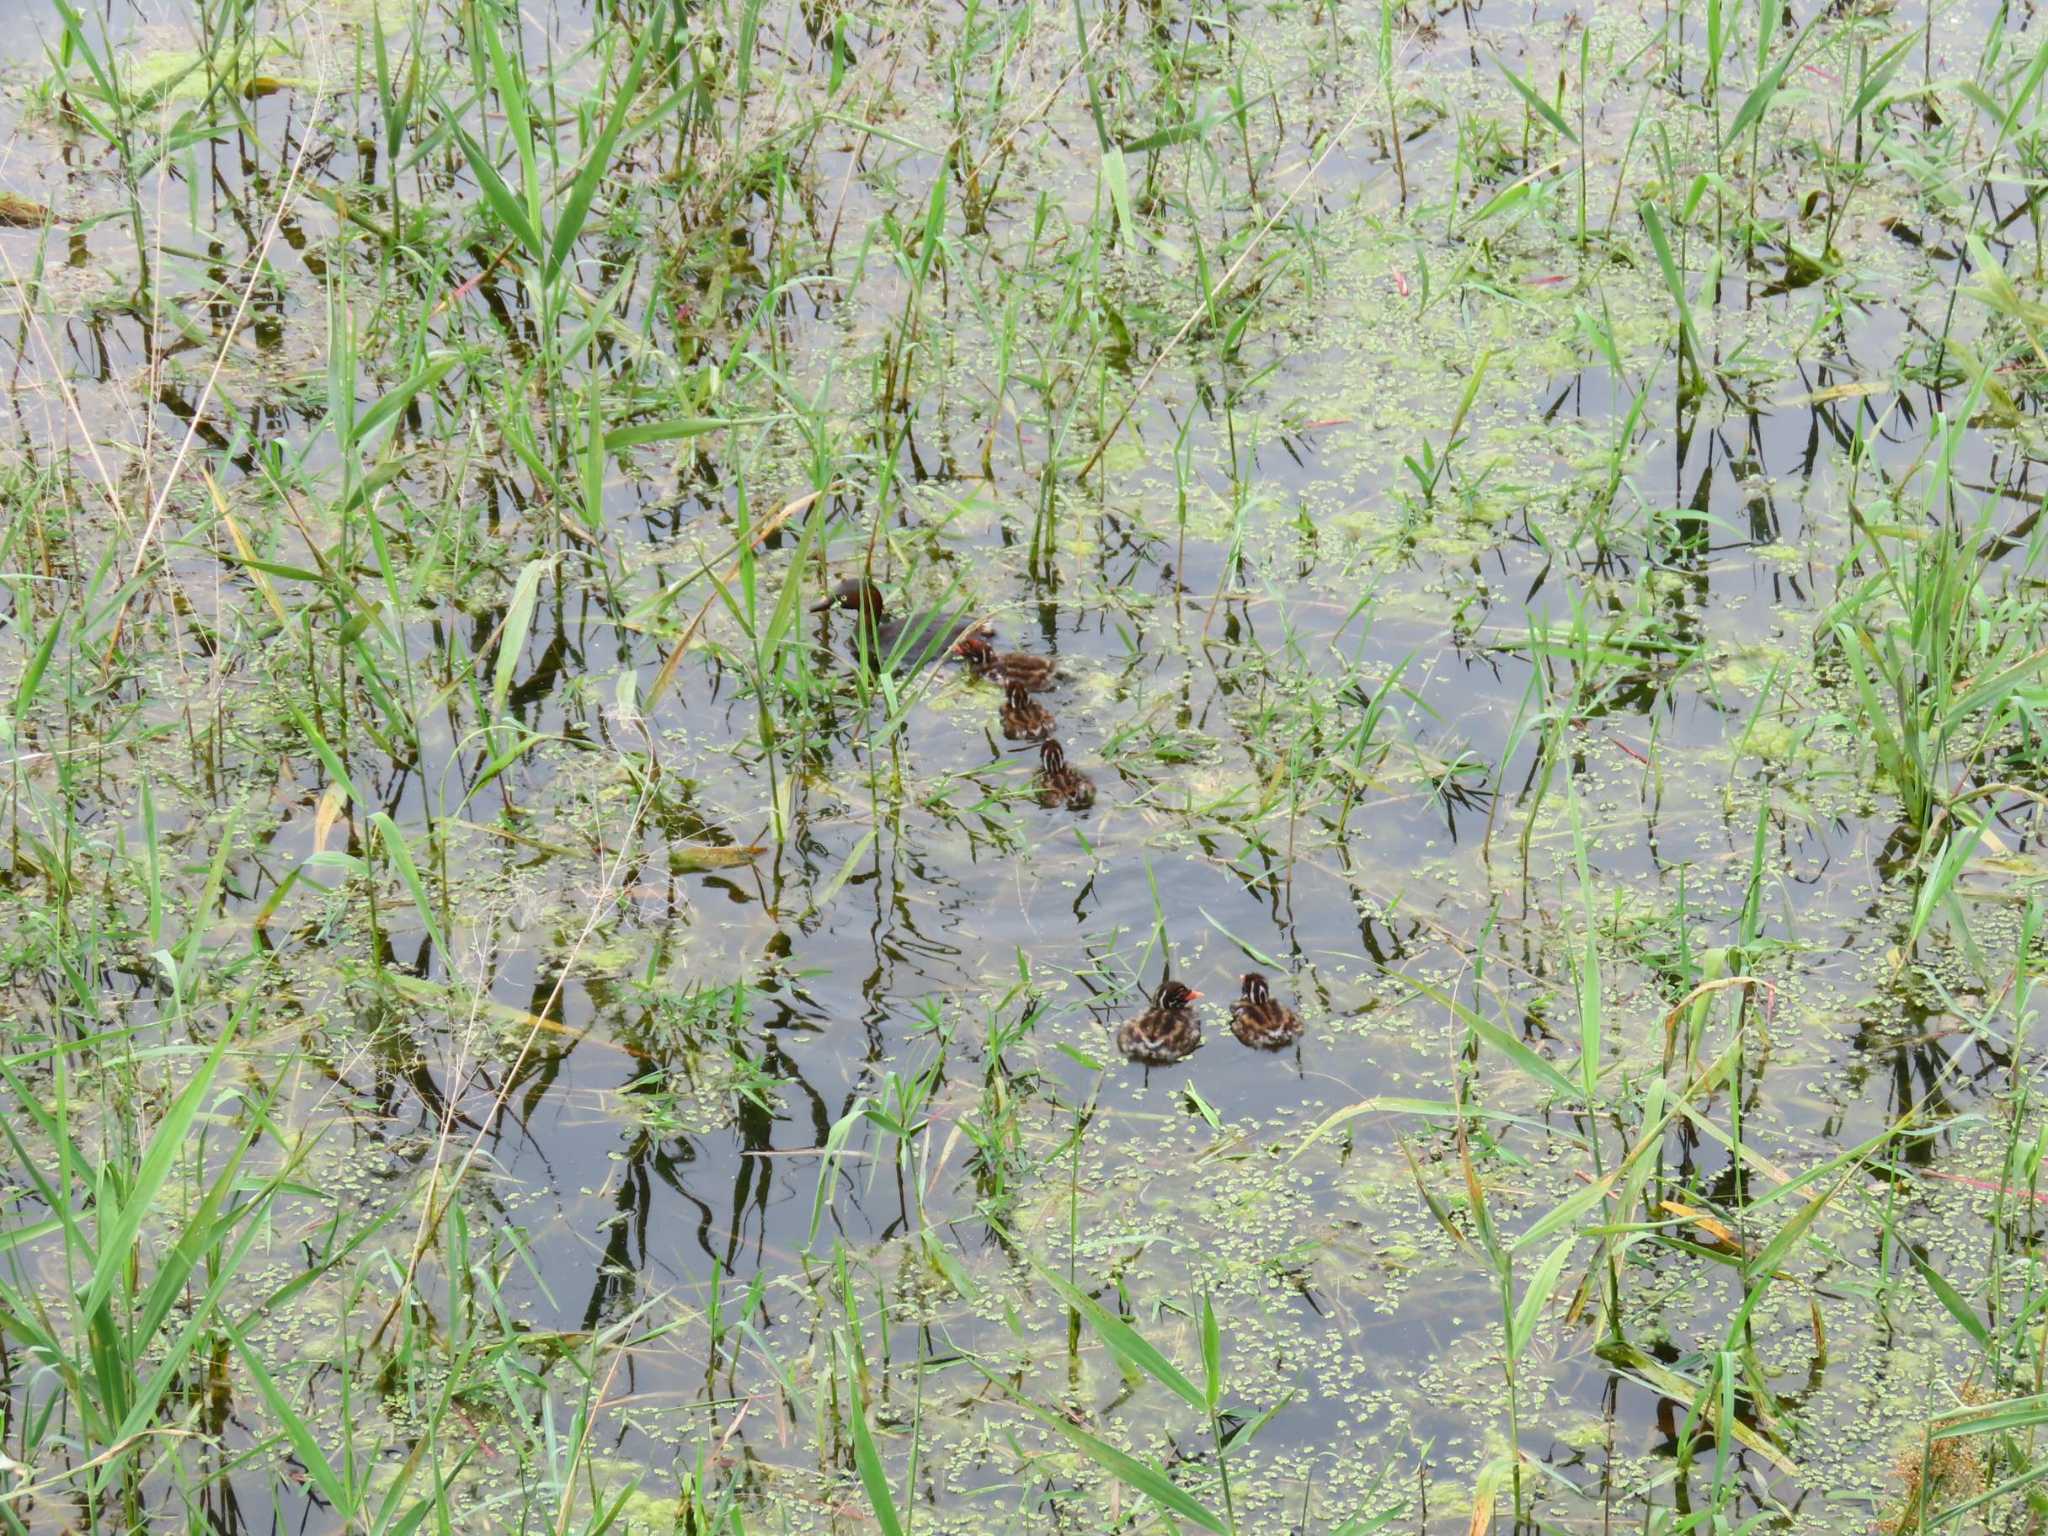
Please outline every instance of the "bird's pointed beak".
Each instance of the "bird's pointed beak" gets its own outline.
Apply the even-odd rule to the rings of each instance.
[[[1189,995],[1191,999],[1199,1000],[1205,996],[1200,990],[1189,989]]]
[[[824,612],[832,608],[835,604],[835,598],[829,596],[811,605],[808,611],[812,613]]]

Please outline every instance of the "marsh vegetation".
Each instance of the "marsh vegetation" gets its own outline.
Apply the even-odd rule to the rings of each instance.
[[[2038,463],[2048,451],[2048,22],[2002,3],[1205,0],[1204,4],[295,0],[0,0],[0,381],[0,1522],[9,1531],[606,1532],[2039,1532],[2048,1521],[2048,1309],[2035,966],[2048,963],[2048,583]],[[1125,1060],[1131,1022],[1177,983],[1204,995]]]

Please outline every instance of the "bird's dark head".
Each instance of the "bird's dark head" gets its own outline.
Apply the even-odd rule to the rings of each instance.
[[[881,591],[872,581],[864,577],[851,577],[837,583],[826,597],[811,606],[811,612],[823,612],[834,608],[858,611],[870,619],[880,619],[885,611]]]
[[[1043,767],[1047,772],[1056,773],[1063,771],[1066,765],[1063,749],[1057,741],[1048,740],[1041,745],[1040,752]]]
[[[1163,1008],[1176,1011],[1201,998],[1202,994],[1178,981],[1169,980],[1162,985],[1157,996],[1157,1002]]]
[[[1243,1000],[1255,1004],[1264,1004],[1270,997],[1267,979],[1260,973],[1252,972],[1243,974],[1241,979]]]
[[[966,634],[953,646],[954,653],[975,667],[986,667],[993,659],[993,649],[986,637],[977,631]]]

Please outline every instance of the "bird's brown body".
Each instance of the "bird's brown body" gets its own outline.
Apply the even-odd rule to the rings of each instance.
[[[1007,739],[1015,741],[1043,741],[1051,735],[1056,723],[1052,711],[1031,699],[1027,690],[1019,684],[1009,684],[1000,714],[1003,733]]]
[[[1029,692],[1045,692],[1053,688],[1057,674],[1056,663],[1050,658],[1022,651],[997,652],[984,635],[971,633],[956,642],[953,648],[978,674],[1007,687],[1020,687]]]
[[[1242,1044],[1258,1049],[1277,1050],[1299,1039],[1303,1031],[1302,1021],[1297,1014],[1272,996],[1264,976],[1256,972],[1243,975],[1241,996],[1231,1004],[1231,1031]]]
[[[856,654],[865,655],[871,664],[913,667],[925,665],[969,642],[986,647],[990,627],[971,617],[964,608],[915,612],[899,617],[888,613],[882,592],[872,581],[860,576],[839,581],[827,596],[811,606],[812,613],[844,608],[858,615],[851,644]]]
[[[1046,740],[1040,748],[1041,766],[1038,776],[1038,803],[1049,809],[1064,808],[1077,811],[1088,810],[1094,802],[1095,790],[1092,780],[1067,764],[1063,750],[1057,741]]]
[[[1201,1045],[1201,1026],[1193,1004],[1202,995],[1177,981],[1164,981],[1149,1006],[1143,1013],[1121,1025],[1117,1035],[1117,1047],[1130,1059],[1149,1065],[1162,1065],[1182,1060]]]

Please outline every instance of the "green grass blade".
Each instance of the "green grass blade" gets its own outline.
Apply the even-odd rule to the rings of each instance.
[[[865,1106],[865,1100],[856,1102],[848,1112],[832,1125],[828,1132],[819,1162],[819,1176],[803,1251],[809,1253],[814,1246],[825,1212],[830,1205],[838,1171],[838,1165],[853,1128],[860,1123]]]
[[[368,441],[376,431],[400,413],[421,393],[432,389],[461,361],[457,355],[444,354],[418,370],[356,419],[350,434],[351,445],[359,445]]]
[[[685,439],[733,427],[766,425],[776,421],[775,417],[757,416],[737,418],[702,417],[677,417],[612,429],[603,438],[605,448],[609,453],[639,445]]]
[[[340,760],[313,722],[305,716],[295,703],[287,701],[285,707],[333,781],[341,786],[353,804],[360,805],[365,803]]]
[[[63,625],[63,613],[60,609],[51,619],[36,650],[16,687],[13,706],[13,716],[17,723],[23,719],[32,706]]]
[[[1662,217],[1654,205],[1645,199],[1639,205],[1639,213],[1649,237],[1669,294],[1676,308],[1682,333],[1690,350],[1689,355],[1696,360],[1701,356],[1701,351],[1689,300],[1674,258]]]
[[[221,1322],[271,1415],[316,1488],[329,1505],[331,1515],[340,1520],[343,1528],[352,1523],[356,1502],[342,1476],[329,1461],[311,1424],[292,1406],[240,1330]]]
[[[1202,1350],[1205,1374],[1205,1399],[1207,1410],[1212,1416],[1216,1413],[1220,1399],[1223,1376],[1221,1355],[1220,1332],[1211,1297],[1205,1292],[1202,1303],[1201,1324]]]
[[[902,1536],[903,1528],[887,1478],[870,1430],[865,1402],[856,1376],[849,1376],[849,1388],[852,1399],[851,1421],[856,1467],[883,1536]]]
[[[554,566],[554,557],[548,556],[529,561],[521,570],[508,603],[494,664],[490,703],[490,726],[494,729],[504,717],[512,681],[517,671],[537,606],[539,586],[542,579]]]
[[[1777,95],[1787,71],[1799,52],[1808,34],[1824,12],[1816,11],[1806,24],[1758,81],[1745,99],[1723,137],[1723,144],[1732,143],[1762,118]]]
[[[505,182],[483,149],[457,124],[451,123],[451,129],[469,162],[486,202],[493,213],[536,263],[544,263],[548,252],[539,233],[519,200]]]
[[[1914,1266],[1941,1304],[1981,1349],[1992,1349],[1992,1337],[1989,1329],[1961,1293],[1917,1251],[1911,1242],[1899,1244],[1905,1250]]]
[[[596,191],[609,169],[629,110],[638,93],[640,79],[649,52],[660,33],[659,27],[645,27],[642,41],[634,53],[626,75],[613,96],[605,126],[591,148],[556,215],[544,269],[545,280],[552,283],[563,268],[584,227]]]
[[[236,1034],[232,1019],[223,1028],[205,1058],[156,1129],[132,1181],[123,1192],[113,1212],[101,1211],[100,1235],[91,1282],[79,1306],[82,1315],[96,1314],[127,1276],[133,1248],[145,1220],[155,1208],[178,1161],[189,1152],[185,1141],[203,1105],[215,1091],[215,1082],[228,1047]],[[112,1192],[110,1183],[102,1183],[102,1195]]]
[[[1564,1266],[1577,1241],[1576,1236],[1568,1235],[1555,1246],[1538,1267],[1515,1310],[1510,1329],[1510,1355],[1519,1362],[1533,1336],[1544,1306],[1555,1289]]]
[[[454,958],[438,922],[426,888],[405,836],[387,813],[380,811],[370,816],[370,824],[398,871],[411,896],[418,914],[443,964],[454,975]]]
[[[1126,1486],[1148,1498],[1165,1510],[1219,1536],[1230,1536],[1226,1522],[1170,1480],[1162,1470],[1141,1461],[1016,1392],[1008,1383],[983,1369],[987,1380],[1029,1413],[1068,1439],[1075,1447]]]
[[[1495,61],[1504,77],[1524,102],[1544,120],[1551,128],[1567,141],[1575,145],[1580,142],[1578,133],[1553,105],[1517,74],[1496,53]]]
[[[1560,1098],[1571,1101],[1583,1100],[1583,1089],[1509,1031],[1487,1019],[1428,982],[1410,978],[1410,986],[1450,1010],[1459,1022],[1504,1055],[1527,1075],[1549,1088]]]
[[[1081,1314],[1128,1372],[1152,1377],[1199,1411],[1208,1412],[1208,1396],[1172,1364],[1157,1348],[1095,1300],[1043,1266],[1034,1264],[1039,1274],[1072,1309]]]

